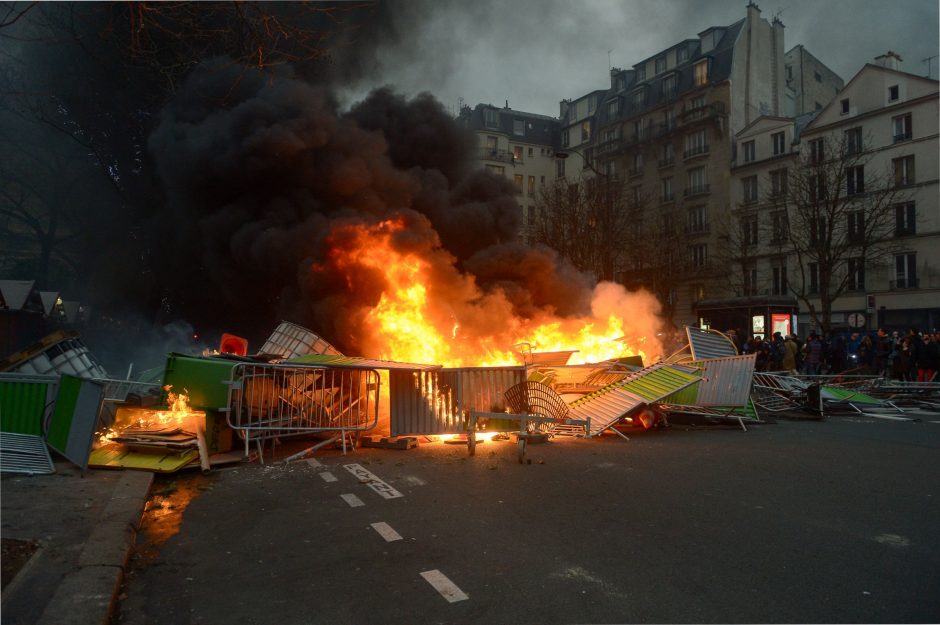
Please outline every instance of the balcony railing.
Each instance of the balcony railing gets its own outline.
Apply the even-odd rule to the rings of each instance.
[[[684,159],[688,159],[700,155],[708,154],[709,150],[709,145],[701,145],[699,146],[695,146],[684,152]]]
[[[893,137],[893,142],[895,143],[911,139],[913,134],[910,132],[904,132],[899,134],[895,134]]]
[[[684,189],[684,197],[688,197],[700,194],[710,193],[710,184],[700,184]]]
[[[501,150],[489,148],[480,148],[478,152],[478,159],[511,163],[521,163],[523,162],[522,158],[515,158],[513,152],[505,150]]]
[[[670,157],[659,160],[658,164],[659,168],[662,168],[674,165],[675,161],[675,157]]]
[[[710,229],[708,224],[687,224],[685,227],[685,234],[693,235],[698,234],[708,234]]]
[[[890,290],[896,290],[915,289],[919,288],[919,279],[915,277],[913,278],[901,278],[889,282],[889,286]]]
[[[916,234],[916,228],[912,227],[908,227],[906,228],[896,228],[894,235],[896,237],[900,237],[911,236]]]
[[[637,177],[642,175],[643,173],[643,168],[641,167],[634,167],[636,168],[631,168],[628,172],[629,176],[632,177]]]

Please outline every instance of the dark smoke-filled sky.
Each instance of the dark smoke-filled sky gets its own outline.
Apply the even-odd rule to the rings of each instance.
[[[340,224],[374,224],[394,216],[409,226],[396,240],[403,249],[427,249],[457,270],[471,276],[484,295],[499,291],[522,318],[551,310],[563,315],[582,314],[590,305],[591,281],[545,249],[531,249],[512,242],[520,216],[509,183],[482,173],[467,157],[468,138],[451,123],[458,101],[508,103],[514,108],[554,116],[558,102],[608,85],[608,65],[629,66],[712,25],[729,25],[745,16],[745,2],[734,0],[699,2],[690,0],[568,3],[555,0],[511,3],[439,0],[325,4],[262,3],[256,5],[299,28],[259,59],[249,32],[229,28],[225,37],[205,36],[233,19],[230,3],[154,4],[160,28],[136,29],[131,5],[97,3],[3,4],[0,36],[2,174],[25,184],[15,190],[27,209],[59,226],[45,228],[52,268],[38,278],[55,289],[71,275],[73,294],[101,310],[159,323],[182,322],[206,333],[231,331],[262,340],[281,317],[304,323],[340,346],[359,351],[348,311],[375,303],[375,290],[351,290],[329,265],[326,252]],[[925,73],[921,60],[937,52],[937,3],[911,0],[898,7],[866,0],[793,1],[763,6],[765,18],[779,13],[787,28],[787,49],[801,43],[846,79],[874,56],[890,48],[902,54],[906,71]],[[9,255],[0,265],[4,278],[33,279],[32,264]]]
[[[394,12],[396,28],[401,30],[393,45],[383,46],[371,66],[374,80],[391,82],[405,94],[431,90],[449,110],[456,110],[459,97],[472,106],[479,102],[501,105],[507,100],[513,109],[557,117],[559,100],[575,98],[609,85],[608,66],[629,67],[712,26],[727,26],[745,17],[747,0],[594,0],[571,2],[564,0],[520,0],[515,2],[443,0],[431,3],[403,3],[403,10]],[[801,44],[847,82],[863,65],[891,49],[903,57],[903,71],[927,76],[926,58],[938,55],[938,3],[933,0],[906,0],[897,3],[878,0],[762,0],[756,3],[768,21],[778,14],[785,25],[785,50]],[[937,79],[940,59],[932,59],[930,77]],[[357,98],[368,83],[350,91],[348,97]]]

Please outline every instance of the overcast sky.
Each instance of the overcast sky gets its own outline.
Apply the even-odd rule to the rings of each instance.
[[[608,66],[627,67],[711,26],[727,26],[745,17],[747,0],[470,0],[434,0],[424,5],[407,2],[398,14],[400,38],[395,46],[382,49],[372,79],[350,96],[358,99],[363,89],[387,82],[408,95],[430,90],[448,109],[456,111],[459,97],[470,106],[483,102],[502,106],[507,99],[513,109],[557,117],[559,101],[609,86]],[[923,59],[938,54],[938,0],[759,0],[762,16],[769,20],[778,14],[785,25],[785,51],[801,43],[847,82],[865,64],[890,49],[902,55],[904,71],[924,76],[928,71]],[[930,76],[937,78],[940,59],[933,58]]]

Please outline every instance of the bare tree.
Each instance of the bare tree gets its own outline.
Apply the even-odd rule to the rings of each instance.
[[[592,273],[598,280],[614,280],[622,264],[622,251],[630,237],[631,221],[629,204],[626,199],[624,185],[617,178],[600,175],[569,184],[562,179],[543,189],[537,201],[538,216],[533,239],[554,249],[579,269]]]
[[[880,169],[872,162],[872,153],[862,149],[868,138],[848,133],[840,139],[824,138],[808,142],[808,149],[802,152],[793,172],[769,186],[766,199],[771,208],[770,239],[777,252],[795,257],[798,279],[788,281],[789,289],[808,309],[815,325],[825,332],[830,330],[833,302],[850,290],[864,290],[866,269],[882,264],[893,251],[894,205],[907,197],[904,177],[890,168]]]

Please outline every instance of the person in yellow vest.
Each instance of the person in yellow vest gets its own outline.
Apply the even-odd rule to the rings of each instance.
[[[796,359],[799,348],[795,340],[793,335],[788,335],[785,340],[783,346],[783,353],[782,366],[785,371],[796,372]]]

